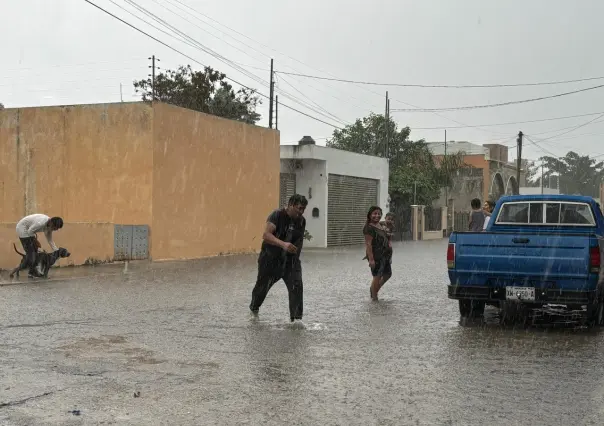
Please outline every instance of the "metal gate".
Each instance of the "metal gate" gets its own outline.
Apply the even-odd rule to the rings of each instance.
[[[292,173],[280,173],[280,189],[279,208],[286,206],[288,202],[290,197],[296,193],[296,175]]]
[[[366,222],[366,217],[369,207],[373,205],[378,205],[378,180],[339,175],[329,174],[328,179],[327,238],[327,246],[334,246],[364,244],[364,237],[362,230]]]

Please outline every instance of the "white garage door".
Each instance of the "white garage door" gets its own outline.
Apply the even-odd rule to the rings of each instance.
[[[330,174],[328,175],[327,246],[333,246],[363,244],[364,240],[362,230],[366,222],[366,217],[369,207],[373,205],[378,205],[378,180]]]
[[[296,191],[296,175],[288,173],[280,173],[280,196],[278,209],[287,206],[290,197],[294,195]]]

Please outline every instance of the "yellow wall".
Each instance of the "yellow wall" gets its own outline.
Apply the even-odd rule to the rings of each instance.
[[[151,230],[151,255],[154,260],[195,258],[223,253],[251,252],[259,249],[261,233],[267,216],[278,204],[280,160],[279,133],[271,130],[163,104],[154,104],[154,137],[153,220]]]
[[[65,238],[65,247],[77,254],[78,261],[99,255],[113,254],[113,229],[111,224],[111,251],[101,241],[96,252],[94,232],[101,232],[107,222],[119,224],[146,224],[150,226],[150,255],[152,259],[176,259],[197,258],[225,253],[250,252],[259,250],[261,233],[267,216],[278,203],[280,158],[279,132],[159,103],[118,103],[110,104],[0,110],[0,222],[10,222],[11,232],[0,234],[0,260],[7,249],[11,265],[17,257],[7,239],[16,238],[13,224],[27,214],[38,213],[63,217],[67,225],[85,221],[90,228],[74,225],[73,231],[59,231],[57,244]],[[72,242],[70,232],[82,231],[90,241]]]
[[[114,225],[110,223],[66,223],[63,228],[53,234],[53,240],[57,246],[66,248],[73,254],[68,258],[60,260],[56,265],[63,266],[84,264],[88,258],[100,261],[105,261],[113,258],[114,248]],[[23,249],[16,233],[16,223],[0,223],[0,265],[0,269],[11,269],[17,266],[22,258],[14,252],[13,243],[15,243],[19,251],[23,253]],[[50,252],[51,250],[43,234],[39,234],[38,238],[44,250]]]
[[[0,189],[2,189],[0,207],[0,221],[17,221],[23,216],[33,213],[44,213],[50,216],[61,216],[68,222],[109,222],[135,224],[149,224],[151,220],[152,150],[152,108],[144,103],[104,104],[103,105],[10,109],[0,111]]]

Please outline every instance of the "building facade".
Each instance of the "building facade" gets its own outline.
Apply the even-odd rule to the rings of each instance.
[[[450,154],[462,152],[464,156],[464,161],[471,167],[460,170],[451,187],[447,192],[443,191],[441,198],[434,205],[444,206],[448,200],[452,200],[456,209],[469,209],[470,202],[474,197],[483,200],[496,200],[505,195],[518,194],[519,186],[516,174],[517,168],[515,162],[510,162],[508,158],[508,146],[496,144],[479,145],[467,142],[447,142],[446,153]],[[437,162],[445,156],[445,142],[432,142],[427,144]],[[523,182],[525,173],[521,170],[521,182]]]
[[[324,247],[363,244],[364,240],[362,229],[366,221],[366,217],[369,207],[373,205],[380,206],[385,214],[388,210],[388,183],[389,169],[387,159],[354,153],[316,145],[310,137],[306,136],[296,145],[281,145],[280,206],[285,206],[290,196],[297,193],[305,196],[309,202],[305,215],[307,223],[307,229],[312,238],[304,243],[307,247]]]

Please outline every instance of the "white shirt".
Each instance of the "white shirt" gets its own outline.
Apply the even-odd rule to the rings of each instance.
[[[50,218],[49,216],[42,214],[32,214],[21,219],[16,226],[16,230],[19,238],[35,237],[38,232],[44,232],[49,245],[54,252],[59,249],[54,243],[52,239],[52,232],[47,225]]]
[[[484,224],[483,226],[483,230],[486,230],[488,224],[491,217],[492,216],[485,216]]]

